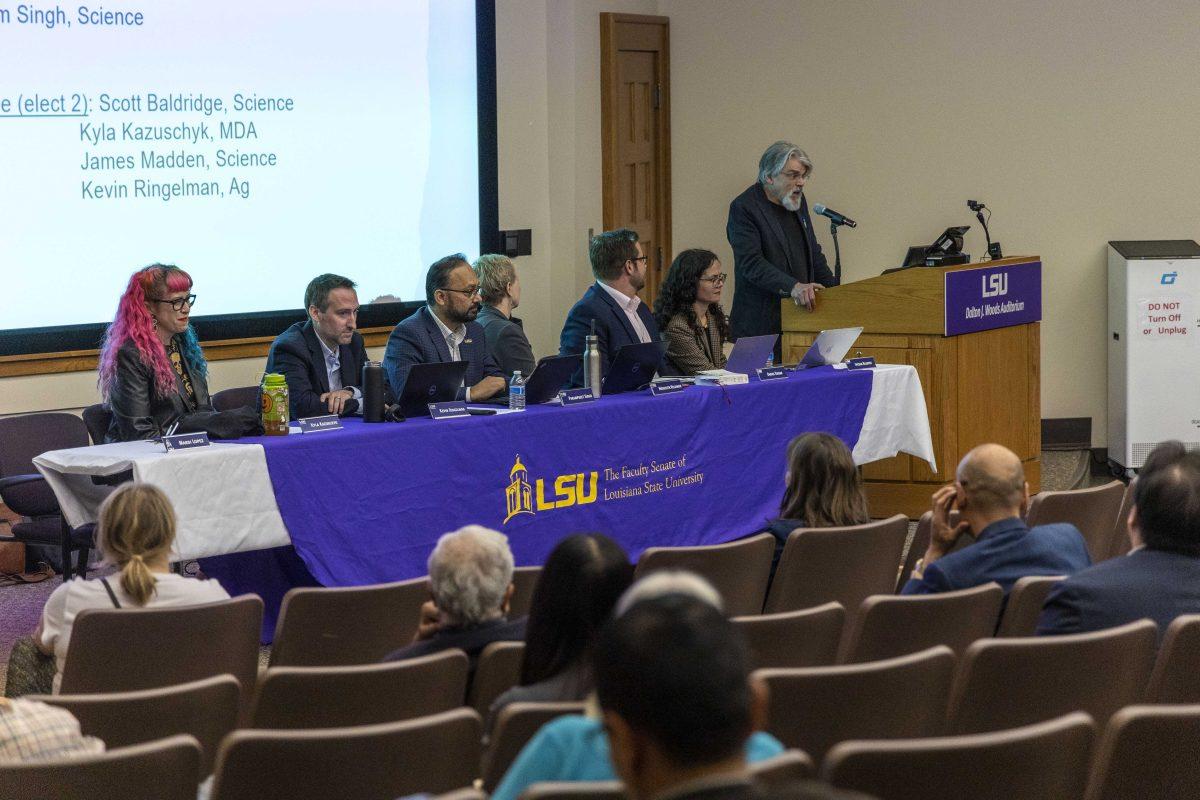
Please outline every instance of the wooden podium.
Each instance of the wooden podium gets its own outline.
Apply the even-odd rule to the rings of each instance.
[[[953,267],[916,267],[820,291],[813,313],[798,307],[789,299],[782,301],[782,348],[784,363],[795,364],[822,329],[863,326],[863,332],[848,356],[872,356],[879,363],[911,364],[918,372],[928,406],[937,471],[931,471],[925,461],[905,454],[863,466],[862,471],[872,517],[902,513],[916,519],[929,508],[931,493],[940,485],[953,480],[955,467],[966,452],[978,444],[997,441],[1013,450],[1022,459],[1031,494],[1040,490],[1040,322],[1034,322],[951,336],[946,335],[946,272],[965,270],[980,270],[1006,265],[1040,269],[1040,256],[1027,256]]]

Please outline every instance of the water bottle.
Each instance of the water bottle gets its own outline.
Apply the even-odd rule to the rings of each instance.
[[[601,394],[601,362],[597,336],[593,334],[586,337],[585,349],[583,355],[583,369],[584,387],[590,389],[594,398],[599,398]]]
[[[509,384],[508,393],[509,409],[513,411],[524,411],[526,398],[525,394],[526,382],[522,375],[521,371],[518,370],[514,372]]]
[[[384,381],[381,363],[377,361],[366,361],[362,370],[362,409],[363,421],[367,423],[379,423],[383,421],[384,396]]]
[[[261,421],[266,435],[287,435],[289,418],[289,399],[288,388],[285,377],[281,374],[275,373],[266,373],[263,378],[261,386]]]
[[[774,366],[774,356],[773,352],[768,355],[767,363],[766,361],[766,367],[769,368]]]

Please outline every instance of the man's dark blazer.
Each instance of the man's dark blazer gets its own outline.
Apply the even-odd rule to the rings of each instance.
[[[495,307],[484,304],[481,309],[476,320],[484,330],[489,351],[493,359],[506,378],[511,378],[514,371],[520,370],[526,379],[537,365],[530,343],[523,330],[521,320],[515,317],[506,317]]]
[[[310,319],[292,325],[275,339],[269,351],[266,371],[284,374],[288,386],[290,418],[295,419],[328,414],[327,406],[319,397],[330,391],[324,351]],[[368,358],[363,339],[359,333],[354,332],[350,343],[339,347],[340,374],[343,388],[361,388],[362,369]],[[353,414],[359,411],[359,400],[350,400],[345,405],[342,416]]]
[[[449,347],[427,305],[398,323],[389,337],[383,362],[385,375],[396,397],[400,397],[410,369],[414,364],[451,362]],[[469,362],[463,385],[459,390],[458,399],[465,398],[465,389],[474,385],[485,377],[495,376],[504,377],[489,353],[483,329],[476,321],[466,323],[465,339],[460,345],[460,359]]]
[[[1030,529],[1018,516],[993,523],[983,530],[974,544],[940,558],[926,567],[922,578],[909,579],[901,594],[928,594],[965,589],[995,581],[1007,593],[1018,579],[1027,576],[1071,575],[1089,566],[1091,562],[1083,537],[1073,524],[1061,523],[1043,525]]]
[[[620,348],[626,345],[640,343],[638,336],[625,312],[609,294],[597,284],[593,283],[578,302],[570,309],[560,336],[560,355],[583,354],[593,319],[601,356],[602,376],[606,376]],[[637,312],[653,341],[661,341],[661,335],[651,311],[644,302],[639,304]],[[577,387],[583,385],[583,366],[572,377],[570,386]],[[668,373],[667,363],[664,358],[657,370],[662,374]]]
[[[805,234],[808,265],[792,263],[784,230],[777,217],[776,210],[760,184],[755,183],[731,202],[727,222],[727,237],[734,254],[735,287],[730,320],[732,338],[781,333],[780,300],[788,297],[795,283],[818,283],[826,287],[833,286],[836,282],[814,233],[806,198],[802,198],[801,208],[795,214]]]
[[[191,383],[195,400],[188,399],[181,377],[175,375],[176,392],[164,397],[158,396],[155,390],[155,377],[153,368],[144,362],[136,345],[130,340],[121,345],[117,353],[115,377],[107,400],[112,416],[105,442],[120,442],[150,439],[161,434],[175,421],[186,414],[212,410],[206,377],[190,367],[184,358],[183,367]],[[182,348],[184,334],[176,334],[176,344]]]
[[[1179,615],[1200,613],[1200,557],[1158,550],[1142,549],[1128,555],[1107,560],[1072,576],[1056,585],[1048,597],[1037,629],[1039,635],[1089,632],[1117,626],[1145,618],[1157,622],[1160,638],[1172,620]]]

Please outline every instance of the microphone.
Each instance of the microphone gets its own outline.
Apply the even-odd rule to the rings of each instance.
[[[827,208],[822,204],[818,203],[813,206],[813,211],[830,219],[835,225],[842,225],[853,228],[857,227],[857,223],[853,220],[840,213]]]

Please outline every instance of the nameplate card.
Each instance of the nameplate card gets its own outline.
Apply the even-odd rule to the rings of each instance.
[[[569,406],[592,402],[596,399],[591,388],[576,388],[563,390],[559,395],[562,406]]]
[[[428,407],[431,417],[436,420],[470,416],[470,413],[464,401],[448,401],[444,402],[429,403]]]
[[[685,384],[679,380],[659,380],[651,383],[650,387],[651,395],[656,396],[680,392],[685,388]]]
[[[198,433],[192,433],[172,435],[163,437],[162,441],[167,452],[171,452],[177,450],[189,449],[199,447],[205,447],[210,445],[210,441],[207,433],[202,432]]]
[[[757,376],[760,381],[779,379],[787,377],[787,371],[786,367],[780,366],[760,368],[756,370]]]
[[[341,419],[334,414],[315,417],[299,418],[298,423],[301,433],[310,433],[342,429]]]
[[[846,365],[847,369],[851,370],[868,369],[877,367],[875,357],[860,357],[847,360]]]

